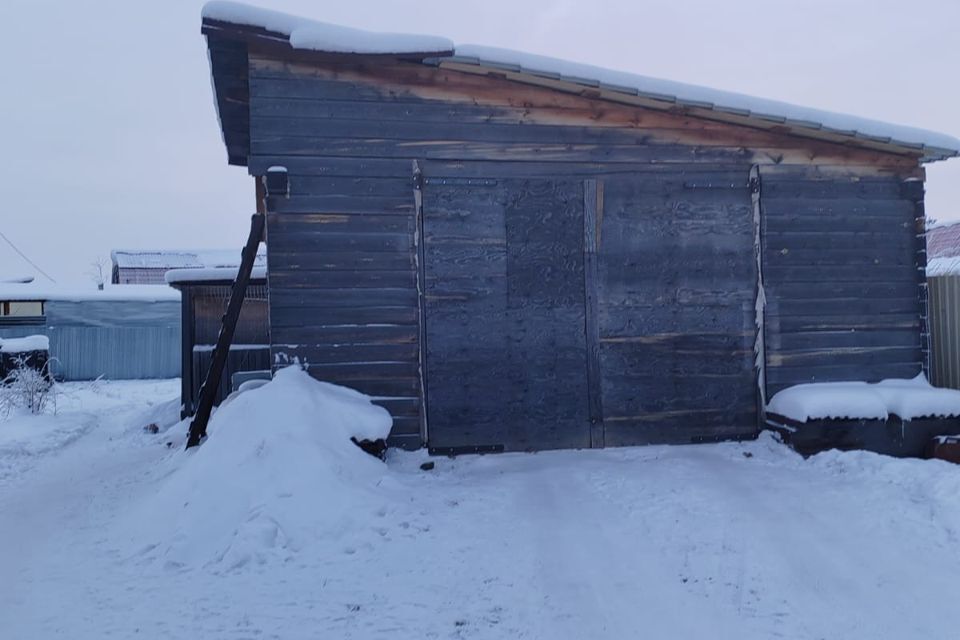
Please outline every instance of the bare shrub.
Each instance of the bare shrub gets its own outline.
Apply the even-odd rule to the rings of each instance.
[[[8,415],[12,412],[19,412],[24,411],[33,414],[40,414],[51,410],[56,413],[56,389],[49,371],[50,363],[49,359],[39,370],[28,365],[26,357],[20,357],[14,360],[16,366],[0,383],[0,414]]]

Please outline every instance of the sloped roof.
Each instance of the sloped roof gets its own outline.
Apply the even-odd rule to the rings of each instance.
[[[208,249],[204,250],[115,250],[110,253],[113,264],[121,268],[135,268],[163,270],[182,269],[236,268],[240,265],[241,253],[239,249]],[[261,246],[256,257],[255,264],[260,265],[266,265],[266,250]]]
[[[231,26],[246,32],[245,37],[283,44],[292,50],[324,53],[393,56],[456,69],[505,74],[512,80],[563,90],[564,86],[596,89],[607,99],[637,99],[644,106],[664,109],[685,108],[693,115],[764,128],[784,126],[792,133],[818,139],[837,139],[874,148],[877,144],[890,146],[892,152],[917,153],[922,161],[940,160],[960,155],[960,140],[945,134],[703,87],[513,51],[476,45],[456,45],[450,40],[432,36],[374,33],[319,22],[233,2],[213,1],[203,8],[204,33],[209,36]],[[235,144],[230,153],[232,163],[241,164],[244,159]],[[217,64],[211,46],[211,61],[217,86]],[[225,134],[230,129],[221,113],[221,125]]]
[[[960,221],[931,227],[927,229],[926,235],[927,245],[927,262],[926,273],[928,277],[960,274]]]
[[[960,222],[945,224],[932,227],[927,230],[927,254],[928,258],[936,258],[960,256]]]
[[[85,285],[64,285],[35,282],[27,283],[0,283],[0,301],[70,301],[74,302],[97,301],[180,301],[180,293],[166,286],[148,285],[119,285],[105,284],[104,289],[99,291],[92,283]]]

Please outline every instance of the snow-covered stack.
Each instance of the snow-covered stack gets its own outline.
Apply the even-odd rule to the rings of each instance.
[[[866,419],[887,420],[890,415],[895,415],[904,420],[912,420],[926,417],[951,417],[960,416],[960,391],[932,387],[922,373],[912,379],[889,379],[873,384],[862,382],[836,382],[803,384],[792,386],[777,393],[768,404],[766,411],[803,423],[810,420],[827,419]]]
[[[385,500],[377,494],[377,488],[387,467],[352,443],[350,438],[374,440],[387,437],[392,421],[387,411],[371,402],[367,396],[346,388],[314,380],[297,367],[280,370],[269,384],[239,395],[221,407],[210,422],[207,442],[190,452],[174,451],[166,461],[165,477],[117,533],[138,559],[146,558],[172,568],[210,568],[218,571],[236,569],[248,564],[290,559],[299,551],[321,541],[349,537],[355,523],[367,521]]]
[[[44,335],[31,335],[26,337],[14,338],[0,338],[0,381],[5,380],[18,369],[28,368],[38,372],[45,378],[49,378],[48,364],[49,356],[49,338]]]

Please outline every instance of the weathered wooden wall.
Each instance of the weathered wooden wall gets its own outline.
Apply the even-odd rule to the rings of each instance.
[[[434,450],[583,448],[592,444],[588,411],[587,348],[585,337],[584,183],[567,178],[460,178],[430,164],[424,167],[423,206],[426,366],[430,447]]]
[[[751,165],[763,165],[773,208],[778,203],[777,179],[796,182],[795,172],[829,178],[851,176],[900,187],[903,178],[917,175],[917,158],[817,141],[630,106],[414,63],[346,57],[308,64],[291,63],[250,52],[247,85],[249,92],[249,171],[260,176],[273,164],[288,167],[290,196],[267,198],[267,229],[273,362],[305,362],[313,375],[375,395],[395,415],[394,443],[420,445],[422,384],[418,274],[421,235],[414,199],[413,160],[433,162],[460,177],[483,180],[564,178],[603,192],[604,204],[582,215],[597,217],[597,246],[584,244],[583,272],[597,279],[597,291],[586,290],[583,304],[594,304],[595,324],[584,329],[596,332],[599,345],[586,359],[599,386],[604,429],[591,433],[589,443],[678,442],[745,435],[756,429],[756,388],[751,367],[757,278],[747,177]],[[814,338],[780,320],[807,294],[830,299],[815,315],[835,314],[823,326],[844,326],[841,297],[822,287],[800,286],[769,251],[765,255],[771,278],[767,293],[775,323],[767,331],[772,386],[810,377],[802,357],[782,367],[792,346],[813,339],[815,365],[839,374],[865,362],[877,364],[876,372],[906,370],[908,354],[902,351],[829,353],[831,339],[864,350],[886,335],[856,332],[850,337]],[[828,274],[826,282],[851,284],[891,273],[880,284],[899,293],[915,274],[904,264],[878,265],[868,276],[846,279]],[[882,226],[902,221],[883,213],[862,222],[902,245],[915,242],[912,229]],[[836,204],[838,232],[863,213],[843,197]],[[812,242],[784,248],[832,273]],[[903,196],[879,191],[871,202],[892,211]],[[895,331],[919,328],[919,306],[889,315],[915,314],[913,326],[882,326]],[[825,232],[822,247],[854,239]],[[856,254],[853,248],[827,258],[832,261]],[[773,216],[796,218],[789,210]],[[802,197],[789,205],[808,206]]]
[[[178,283],[182,295],[181,374],[182,415],[192,415],[199,399],[199,391],[208,370],[231,291],[230,283]],[[261,281],[248,287],[235,331],[235,335],[214,404],[218,404],[232,391],[231,382],[232,376],[235,372],[270,370],[270,334],[266,284]]]
[[[765,176],[762,167],[763,275],[767,298],[766,319],[766,374],[769,395],[796,383],[851,380],[877,381],[892,377],[913,377],[926,368],[928,359],[928,334],[926,318],[925,242],[923,232],[923,182],[895,178],[815,176],[801,169]]]
[[[757,429],[757,385],[755,379],[753,349],[756,332],[755,303],[757,281],[752,207],[748,185],[749,166],[718,166],[705,164],[698,170],[612,176],[603,180],[598,286],[600,349],[605,445],[703,441],[752,435]]]

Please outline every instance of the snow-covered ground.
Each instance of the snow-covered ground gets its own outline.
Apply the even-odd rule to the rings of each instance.
[[[938,461],[895,460],[867,453],[828,453],[804,460],[767,436],[754,443],[558,452],[436,459],[436,469],[423,472],[421,453],[391,453],[385,466],[340,442],[353,406],[368,432],[381,428],[380,418],[359,399],[291,377],[243,394],[216,414],[207,443],[187,454],[181,450],[184,424],[175,425],[177,382],[123,382],[68,386],[54,416],[8,419],[0,427],[0,638],[358,638],[624,638],[802,638],[806,639],[957,638],[960,615],[960,468]],[[143,432],[147,423],[158,423],[160,434]],[[322,435],[308,426],[336,425]]]

